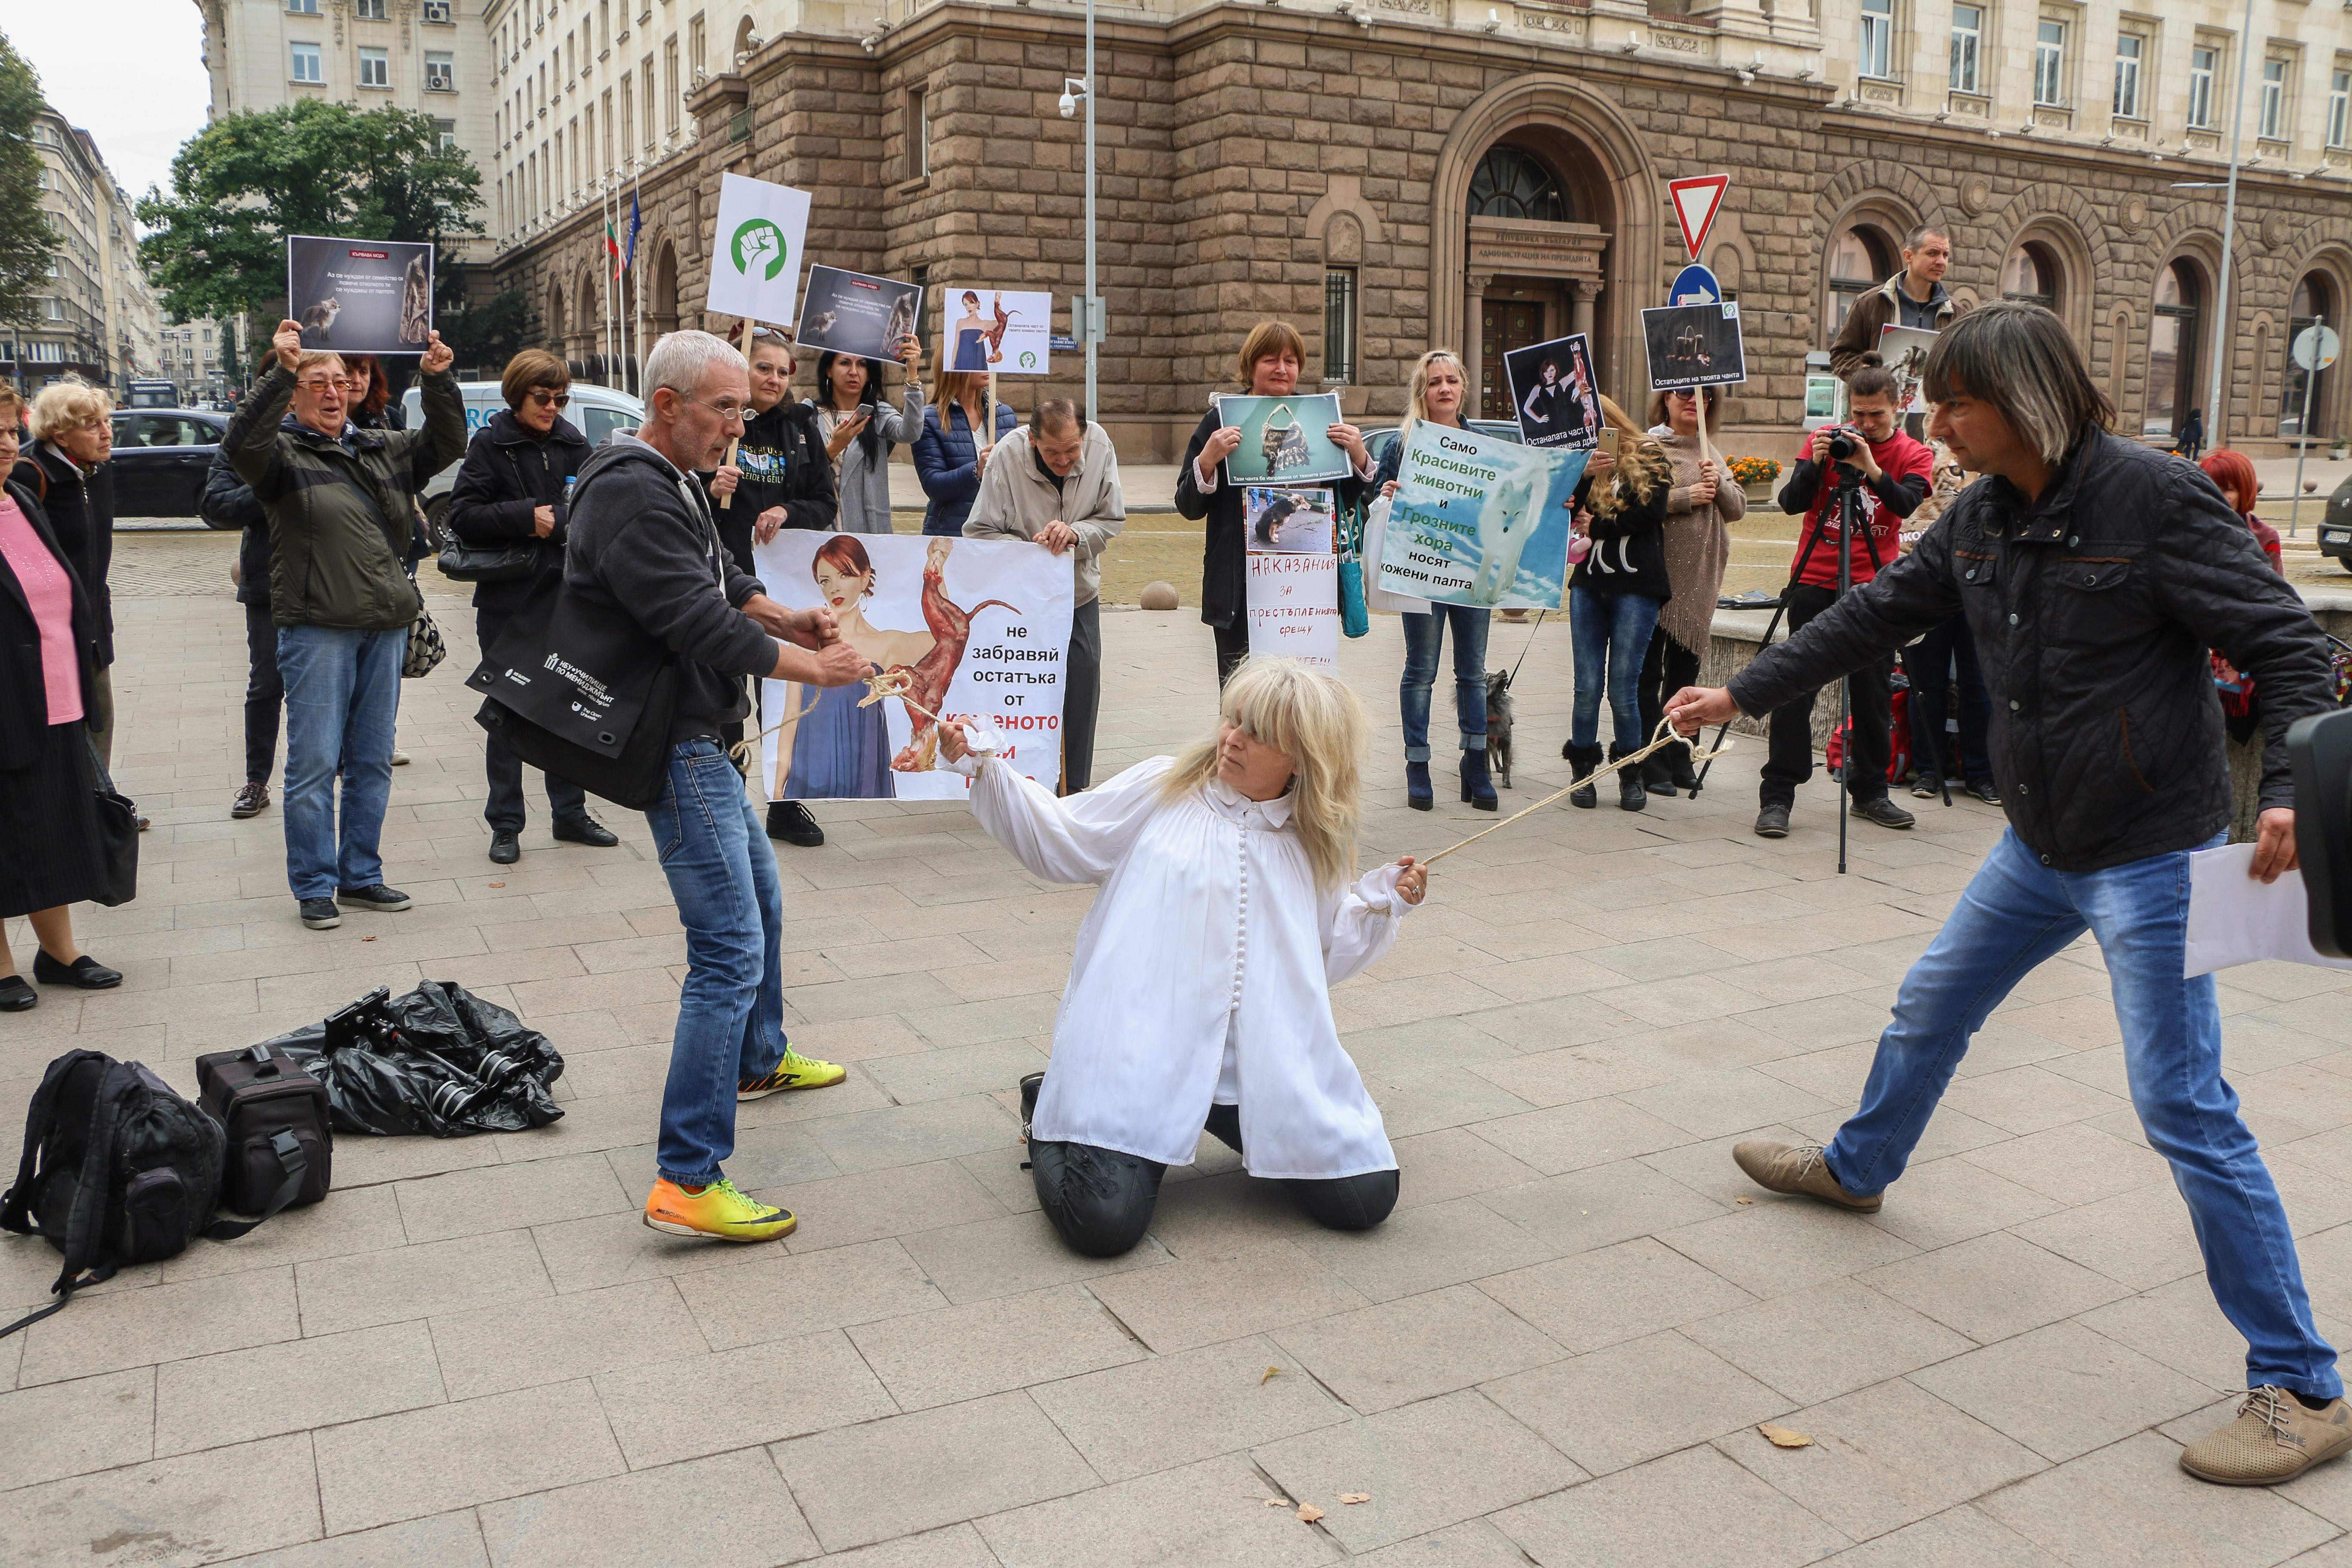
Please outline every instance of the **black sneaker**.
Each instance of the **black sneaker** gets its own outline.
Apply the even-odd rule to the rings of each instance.
[[[1889,829],[1909,829],[1915,826],[1916,818],[1911,813],[1897,806],[1885,796],[1854,801],[1851,808],[1852,815]]]
[[[1921,771],[1916,774],[1911,786],[1911,794],[1916,799],[1935,799],[1942,794],[1942,784],[1939,774],[1930,771]]]
[[[341,922],[341,911],[333,899],[320,898],[299,900],[298,908],[300,920],[307,928],[314,930],[326,930],[337,928]]]
[[[1754,832],[1758,837],[1777,839],[1788,837],[1790,823],[1790,808],[1782,805],[1766,805],[1760,810],[1754,826]]]
[[[233,802],[231,815],[236,819],[250,818],[268,807],[271,799],[267,783],[247,782],[239,790]]]
[[[495,864],[510,865],[519,861],[520,852],[518,834],[511,830],[494,830],[487,858]]]
[[[364,889],[338,889],[335,899],[338,902],[384,912],[394,912],[408,909],[412,902],[408,895],[380,883]]]
[[[780,801],[770,804],[766,822],[766,833],[771,838],[803,847],[821,847],[824,842],[824,831],[804,805],[797,801]]]
[[[620,842],[617,836],[584,814],[576,818],[559,820],[552,826],[551,834],[555,840],[599,847],[613,847]]]
[[[1019,1088],[1021,1109],[1022,1140],[1025,1144],[1029,1140],[1031,1125],[1045,1074],[1040,1071],[1024,1076],[1020,1079]]]
[[[1989,778],[1980,777],[1969,780],[1963,786],[1964,793],[1989,805],[2000,806],[2003,802],[1994,783]]]

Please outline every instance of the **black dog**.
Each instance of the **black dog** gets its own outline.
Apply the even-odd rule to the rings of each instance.
[[[1512,681],[1512,672],[1490,669],[1486,676],[1486,750],[1489,771],[1497,788],[1512,788],[1510,778],[1512,749],[1513,709],[1509,693]]]

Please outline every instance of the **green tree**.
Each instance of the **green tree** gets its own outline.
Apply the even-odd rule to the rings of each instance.
[[[478,370],[487,379],[496,380],[509,359],[525,346],[528,309],[524,295],[510,288],[471,308],[446,294],[436,322],[454,352],[457,365]]]
[[[140,247],[150,278],[163,289],[163,307],[181,320],[274,307],[285,298],[285,236],[299,234],[434,243],[482,231],[471,213],[479,204],[479,174],[462,149],[442,147],[433,117],[389,107],[365,111],[346,104],[309,98],[278,109],[236,113],[215,121],[184,146],[173,161],[172,192],[150,191],[136,211],[152,231]]]
[[[42,163],[31,139],[35,120],[44,103],[36,72],[4,36],[0,36],[0,323],[30,320],[37,294],[47,291],[47,266],[62,241],[42,215],[39,179]]]

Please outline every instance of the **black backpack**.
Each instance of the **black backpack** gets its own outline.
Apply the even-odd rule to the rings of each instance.
[[[16,1182],[0,1199],[0,1229],[41,1236],[64,1255],[64,1267],[52,1290],[58,1301],[0,1330],[1,1338],[63,1309],[77,1289],[110,1279],[121,1268],[176,1257],[197,1236],[229,1241],[248,1233],[293,1196],[304,1174],[298,1144],[289,1175],[267,1213],[252,1222],[214,1219],[223,1178],[226,1137],[219,1122],[179,1095],[142,1063],[121,1063],[100,1053],[76,1049],[52,1061],[28,1108],[26,1139]]]

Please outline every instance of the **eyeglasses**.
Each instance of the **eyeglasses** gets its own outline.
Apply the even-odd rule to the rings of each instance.
[[[1696,402],[1698,395],[1694,391],[1687,389],[1676,389],[1667,395],[1670,400],[1683,402]]]
[[[351,379],[322,378],[316,377],[305,379],[298,384],[315,395],[330,389],[350,392],[355,389],[358,384]]]
[[[706,403],[699,399],[687,398],[686,402],[709,408],[719,414],[724,422],[739,422],[748,417],[745,405],[730,401]]]
[[[559,411],[567,407],[571,400],[568,393],[554,392],[543,389],[531,389],[526,395],[527,400],[541,405],[551,405]]]

